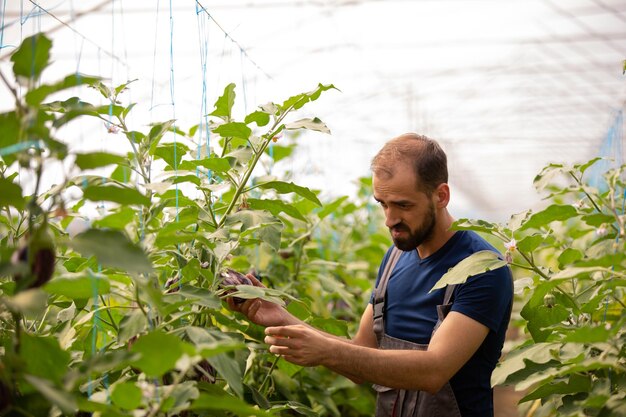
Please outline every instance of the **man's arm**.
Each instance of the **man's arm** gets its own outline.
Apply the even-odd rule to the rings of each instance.
[[[270,352],[283,355],[286,360],[304,366],[322,365],[351,379],[368,381],[393,388],[420,390],[435,393],[466,363],[477,350],[488,334],[489,329],[480,323],[460,313],[451,311],[431,340],[427,351],[407,350],[381,350],[368,345],[364,346],[332,338],[328,338],[308,327],[299,325],[266,328],[266,342],[271,344]],[[371,341],[371,336],[365,332],[363,341]]]

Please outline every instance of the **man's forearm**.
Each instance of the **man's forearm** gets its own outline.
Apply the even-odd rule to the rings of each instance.
[[[330,342],[329,348],[330,354],[325,357],[321,364],[331,370],[347,377],[354,381],[366,381],[393,388],[416,390],[422,390],[430,392],[438,391],[443,382],[437,377],[437,361],[431,352],[411,350],[385,350],[361,346],[345,341],[334,339]]]

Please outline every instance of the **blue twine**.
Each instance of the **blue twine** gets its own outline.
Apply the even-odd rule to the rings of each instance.
[[[173,27],[173,23],[172,0],[170,0],[169,4],[170,36],[170,91],[172,110],[173,118],[174,122],[172,126],[174,135],[174,166],[175,176],[177,176],[177,135],[175,105],[175,89],[174,68]],[[176,221],[179,222],[179,188],[177,182],[175,186]]]
[[[37,140],[29,140],[27,141],[21,142],[7,146],[3,148],[0,148],[0,156],[4,156],[8,155],[25,150],[30,148],[41,149],[41,141]]]
[[[4,37],[5,22],[6,8],[6,0],[3,1],[2,16],[1,25],[2,25],[0,29],[0,49],[5,47],[3,39]]]

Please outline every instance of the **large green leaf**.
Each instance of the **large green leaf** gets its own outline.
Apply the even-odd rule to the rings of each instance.
[[[43,70],[49,65],[50,51],[52,44],[51,40],[41,33],[40,33],[24,39],[17,51],[15,51],[11,57],[13,64],[13,72],[18,79],[23,78],[39,78]]]
[[[146,373],[146,375],[154,377],[160,376],[174,367],[176,363],[186,350],[181,339],[174,335],[166,333],[160,330],[155,330],[138,338],[136,342],[131,347],[131,352],[139,353],[141,356],[133,362],[134,366]]]
[[[227,172],[231,167],[229,162],[227,158],[210,157],[198,160],[188,161],[182,161],[179,170],[194,170],[200,166],[206,168],[210,170],[218,173]]]
[[[78,407],[75,398],[69,393],[62,390],[53,384],[48,380],[31,375],[24,375],[24,379],[45,397],[50,403],[55,405],[66,415],[74,415]]]
[[[35,106],[42,102],[46,97],[52,94],[63,90],[81,85],[89,85],[99,80],[100,78],[75,73],[67,76],[62,80],[56,83],[43,85],[31,90],[27,93],[25,98],[27,103],[32,106]]]
[[[40,107],[46,111],[62,113],[62,116],[55,120],[53,124],[54,127],[59,127],[78,117],[87,115],[90,116],[102,118],[106,116],[117,116],[125,109],[118,105],[103,105],[97,106],[83,101],[76,97],[72,97],[64,101],[58,101],[42,104]]]
[[[214,387],[210,392],[201,392],[199,397],[194,401],[190,407],[191,410],[214,410],[217,412],[227,412],[232,413],[238,416],[245,417],[255,416],[262,417],[270,417],[275,415],[258,408],[258,406],[251,406],[241,399],[228,394],[223,390],[218,387]]]
[[[20,355],[24,360],[26,366],[25,371],[30,374],[39,377],[47,379],[55,383],[60,384],[67,371],[70,360],[70,353],[62,349],[55,337],[45,336],[47,337],[32,335],[23,331],[20,341]]]
[[[453,230],[472,230],[477,232],[481,232],[489,234],[498,229],[497,224],[489,222],[483,220],[479,220],[467,219],[463,218],[454,222],[452,226]]]
[[[577,213],[576,209],[570,205],[564,205],[554,204],[541,211],[531,215],[528,220],[521,226],[520,230],[523,230],[533,228],[540,228],[545,226],[554,221],[563,221],[575,217]]]
[[[13,159],[6,157],[15,152],[11,152],[9,147],[18,143],[20,136],[20,122],[17,117],[15,112],[0,113],[0,149],[2,152],[0,155],[7,163],[9,165],[12,163]]]
[[[51,280],[43,287],[45,291],[51,294],[62,295],[72,299],[84,299],[92,297],[96,294],[98,295],[110,293],[110,286],[109,282],[105,277],[96,275],[86,276],[83,274],[73,274],[57,277]]]
[[[270,120],[270,114],[264,111],[254,111],[246,116],[244,120],[246,124],[248,124],[254,122],[260,127],[264,126],[268,124]]]
[[[560,343],[537,343],[511,353],[497,366],[492,374],[491,381],[492,386],[504,384],[509,376],[525,368],[527,362],[532,362],[541,364],[550,361],[553,357],[552,350],[560,348]]]
[[[189,152],[189,148],[185,145],[179,142],[174,143],[165,143],[160,145],[156,148],[154,152],[154,156],[164,160],[168,165],[174,169],[178,169],[184,155],[185,155]]]
[[[152,264],[142,249],[132,243],[121,231],[90,229],[76,236],[72,239],[66,241],[66,245],[70,247],[77,252],[86,257],[95,256],[102,265],[121,269],[129,272],[142,273],[150,273],[152,270]]]
[[[230,82],[225,88],[222,96],[219,97],[215,103],[215,109],[210,115],[216,116],[228,121],[231,117],[231,113],[235,98],[235,84]]]
[[[113,403],[119,407],[124,409],[131,410],[138,408],[141,403],[142,397],[142,391],[137,385],[131,382],[121,382],[113,385],[110,396]]]
[[[117,211],[106,216],[93,222],[94,227],[99,228],[105,228],[122,229],[131,222],[139,217],[139,212],[131,207],[121,206]]]
[[[258,187],[264,189],[271,189],[275,190],[278,194],[287,194],[293,192],[310,201],[321,207],[322,205],[316,195],[309,189],[305,187],[299,186],[291,182],[287,183],[282,181],[270,181],[262,184],[258,184]]]
[[[126,164],[128,160],[124,156],[113,154],[105,152],[92,152],[88,153],[80,153],[76,154],[76,159],[75,163],[81,170],[98,168],[106,166],[113,164]]]
[[[506,261],[500,259],[498,254],[492,251],[484,250],[475,253],[464,259],[444,274],[441,278],[433,287],[430,292],[448,285],[459,284],[465,283],[468,278],[476,275],[503,267],[507,265]]]
[[[118,343],[122,344],[128,342],[132,338],[138,335],[144,331],[148,327],[148,322],[146,317],[144,313],[138,309],[123,317],[119,325],[118,339]]]
[[[303,221],[306,221],[306,219],[294,206],[287,204],[280,200],[259,199],[255,199],[249,198],[247,201],[251,209],[256,210],[265,210],[269,211],[272,215],[276,216],[282,212],[286,213],[290,216]]]
[[[91,185],[83,189],[84,198],[93,201],[109,201],[125,205],[150,205],[150,199],[136,189],[122,186],[108,184],[106,185]]]
[[[541,385],[536,389],[522,398],[519,403],[539,399],[545,400],[550,396],[556,394],[574,394],[582,392],[589,392],[591,385],[591,376],[586,376],[574,374],[570,376],[570,380],[567,382],[563,381],[559,382],[553,382]]]
[[[165,134],[170,131],[171,127],[175,124],[175,120],[170,120],[165,122],[153,124],[148,135],[149,152],[153,156],[155,152],[158,145]]]
[[[316,117],[312,119],[310,118],[301,119],[287,124],[285,124],[285,129],[288,130],[306,129],[320,132],[330,134],[330,130],[325,123],[320,120],[320,119]]]
[[[20,186],[5,178],[0,178],[0,207],[4,207],[11,206],[16,208],[20,210],[24,209],[25,205],[25,200],[22,194],[22,190]]]
[[[213,129],[213,133],[214,132],[225,138],[228,137],[233,137],[245,139],[249,138],[252,132],[250,128],[244,123],[238,122],[229,122],[221,125]]]
[[[182,297],[187,300],[191,300],[195,304],[214,310],[218,310],[221,308],[221,304],[220,300],[216,297],[214,293],[208,290],[201,288],[189,285],[182,285],[178,290],[178,291],[168,296],[178,296]]]

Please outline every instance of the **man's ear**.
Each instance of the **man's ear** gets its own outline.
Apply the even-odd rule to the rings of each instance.
[[[435,199],[435,203],[437,208],[446,208],[450,200],[450,189],[448,183],[441,183],[436,189],[434,193]]]

